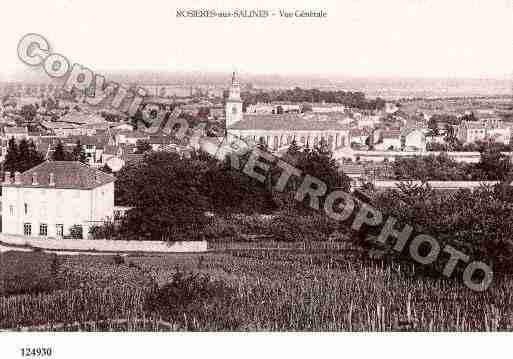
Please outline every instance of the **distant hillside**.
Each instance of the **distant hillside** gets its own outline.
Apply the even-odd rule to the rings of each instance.
[[[505,76],[501,79],[432,78],[410,78],[356,77],[337,75],[296,75],[274,74],[256,74],[242,73],[238,75],[242,84],[252,84],[256,88],[271,89],[299,87],[304,88],[317,88],[327,90],[363,91],[368,98],[379,97],[390,99],[396,99],[406,97],[457,97],[503,95],[512,95],[512,81]],[[185,72],[139,71],[132,70],[126,71],[98,71],[109,80],[124,83],[157,84],[172,84],[188,86],[207,85],[226,87],[230,80],[230,73]],[[30,70],[17,74],[10,78],[19,81],[36,83],[49,81],[46,74]]]

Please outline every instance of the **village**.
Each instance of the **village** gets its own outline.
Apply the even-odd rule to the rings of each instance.
[[[77,231],[80,238],[85,237],[93,224],[122,216],[129,208],[115,205],[114,186],[115,174],[125,166],[141,161],[147,151],[175,153],[186,159],[200,149],[198,142],[189,141],[166,129],[166,122],[184,118],[192,126],[203,122],[200,135],[222,141],[223,137],[265,145],[269,152],[279,157],[285,155],[293,142],[300,148],[314,148],[324,143],[333,154],[341,171],[351,179],[353,190],[370,182],[377,188],[393,188],[397,183],[390,165],[398,159],[444,155],[457,163],[478,163],[481,157],[479,146],[490,145],[497,147],[504,156],[512,159],[510,110],[505,99],[498,105],[490,99],[423,100],[379,101],[379,108],[364,109],[340,103],[277,101],[251,103],[243,99],[260,96],[263,90],[241,85],[234,72],[225,92],[210,86],[185,89],[179,86],[149,86],[145,89],[152,95],[146,97],[136,115],[131,118],[127,112],[89,105],[79,93],[69,93],[51,85],[38,86],[7,84],[0,88],[2,98],[0,110],[1,144],[1,158],[4,175],[2,203],[2,232],[30,236],[66,237]],[[9,165],[9,146],[19,145],[35,149],[43,164],[24,169],[23,173]],[[438,181],[431,184],[440,189],[476,188],[484,182],[492,185],[499,182],[475,177],[472,181]],[[92,198],[90,202],[80,200],[80,192]],[[44,194],[47,189],[58,189],[49,195]],[[70,204],[69,210],[61,204]],[[158,122],[160,127],[149,126]],[[66,152],[76,155],[66,157]]]

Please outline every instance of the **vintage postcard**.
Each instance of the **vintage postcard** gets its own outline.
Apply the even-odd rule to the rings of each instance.
[[[221,1],[21,0],[2,3],[0,75],[0,341],[0,358],[71,358],[201,356],[215,353],[251,356],[329,356],[343,345],[351,357],[370,349],[375,356],[405,346],[432,358],[437,345],[423,352],[425,332],[464,332],[467,343],[445,342],[458,355],[479,355],[484,346],[467,332],[511,332],[513,328],[513,3],[508,0],[431,0]],[[383,333],[393,333],[394,343],[384,341]],[[331,337],[335,343],[319,344]]]

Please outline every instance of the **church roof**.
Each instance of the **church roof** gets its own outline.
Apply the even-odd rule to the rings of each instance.
[[[347,125],[343,123],[344,116],[334,116],[306,114],[282,114],[278,115],[270,114],[261,114],[251,115],[245,114],[242,120],[230,126],[229,129],[234,130],[266,130],[299,131],[323,131],[344,130],[348,130]]]

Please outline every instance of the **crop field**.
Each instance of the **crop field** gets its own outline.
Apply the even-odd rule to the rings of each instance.
[[[240,244],[230,250],[228,245],[208,253],[153,256],[54,256],[49,254],[12,252],[1,254],[0,311],[0,329],[7,330],[108,331],[113,330],[146,331],[186,330],[209,331],[369,331],[430,330],[442,331],[513,330],[513,281],[506,279],[497,281],[487,291],[480,293],[470,291],[461,283],[423,277],[398,267],[364,259],[346,250],[322,244],[318,246],[285,246],[278,249],[263,245],[252,248]]]

